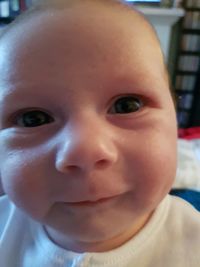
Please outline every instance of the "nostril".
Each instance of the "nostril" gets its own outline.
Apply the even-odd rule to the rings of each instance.
[[[73,172],[71,171],[76,171],[80,168],[78,166],[74,165],[68,165],[67,168],[67,170]]]
[[[98,161],[92,166],[92,165],[91,163],[91,168],[99,168],[99,169],[107,167],[109,164],[110,163],[106,160],[103,159]],[[83,166],[81,167],[77,165],[68,165],[67,168],[68,171],[73,172],[77,171],[81,169],[85,169],[85,167],[87,168],[88,166]]]
[[[104,168],[108,166],[109,165],[109,161],[104,159],[97,161],[95,165],[96,165],[97,168]]]

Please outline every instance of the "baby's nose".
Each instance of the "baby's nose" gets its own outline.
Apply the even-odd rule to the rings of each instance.
[[[56,158],[56,168],[61,172],[78,171],[82,171],[89,172],[95,169],[102,169],[107,168],[116,162],[118,157],[117,149],[111,133],[100,127],[96,128],[86,126],[67,133],[62,133],[62,142],[59,147]]]

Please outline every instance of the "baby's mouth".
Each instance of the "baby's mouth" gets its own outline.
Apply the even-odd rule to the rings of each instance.
[[[87,200],[85,201],[66,203],[71,206],[77,207],[92,206],[90,207],[102,204],[106,203],[105,204],[117,198],[119,196],[112,196],[110,197],[104,198],[93,201],[91,200]]]

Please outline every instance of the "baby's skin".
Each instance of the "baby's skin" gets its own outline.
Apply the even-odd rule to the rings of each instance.
[[[23,21],[10,28],[2,37],[0,41],[0,148],[0,172],[4,191],[17,206],[35,220],[43,224],[50,238],[61,247],[77,252],[92,251],[107,251],[120,246],[135,235],[147,222],[156,208],[170,190],[175,176],[176,168],[176,145],[177,133],[176,116],[160,45],[152,28],[138,12],[108,5],[99,1],[87,1],[83,3],[79,3],[65,8],[46,8],[29,16]]]

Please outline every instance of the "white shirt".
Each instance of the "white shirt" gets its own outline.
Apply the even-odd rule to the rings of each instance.
[[[118,248],[108,252],[98,253],[84,253],[80,254],[64,250],[48,239],[42,226],[28,217],[11,203],[6,196],[0,198],[0,266],[3,267],[96,267],[102,266],[107,267],[200,267],[200,213],[183,200],[168,195],[161,203],[147,224],[138,234],[125,244]]]

